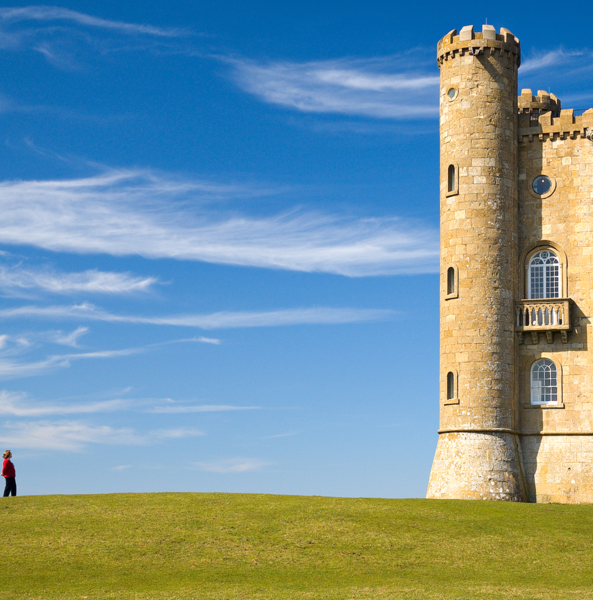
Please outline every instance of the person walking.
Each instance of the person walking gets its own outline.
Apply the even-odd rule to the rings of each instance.
[[[3,496],[8,497],[9,495],[16,496],[17,494],[17,490],[15,476],[16,478],[15,468],[13,464],[10,459],[12,458],[12,454],[10,450],[6,450],[3,454],[4,459],[1,474],[6,480],[5,488]]]

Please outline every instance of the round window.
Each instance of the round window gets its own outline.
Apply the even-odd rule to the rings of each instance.
[[[539,195],[543,195],[547,193],[551,190],[552,186],[552,182],[550,178],[544,175],[541,175],[533,180],[532,187],[534,192]]]
[[[457,95],[457,89],[456,89],[452,87],[447,91],[447,96],[448,96],[450,100],[454,100]]]

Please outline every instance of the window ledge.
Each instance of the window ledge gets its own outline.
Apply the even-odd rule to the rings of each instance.
[[[563,402],[559,402],[555,404],[524,404],[521,406],[525,409],[564,409],[565,407],[564,403]]]

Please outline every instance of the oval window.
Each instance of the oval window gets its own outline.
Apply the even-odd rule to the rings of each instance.
[[[447,94],[450,100],[454,100],[457,95],[457,91],[456,89],[452,87],[447,91]]]
[[[539,195],[543,195],[549,192],[552,187],[552,182],[550,178],[544,175],[541,175],[533,180],[532,187],[534,192]]]

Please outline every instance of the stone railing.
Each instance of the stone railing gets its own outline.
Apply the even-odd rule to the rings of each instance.
[[[539,333],[545,331],[548,343],[553,343],[553,332],[560,332],[564,343],[568,342],[568,332],[570,328],[570,300],[559,298],[547,299],[520,300],[515,303],[515,311],[516,315],[515,328],[522,344],[524,332],[531,332],[533,344],[539,343]]]

